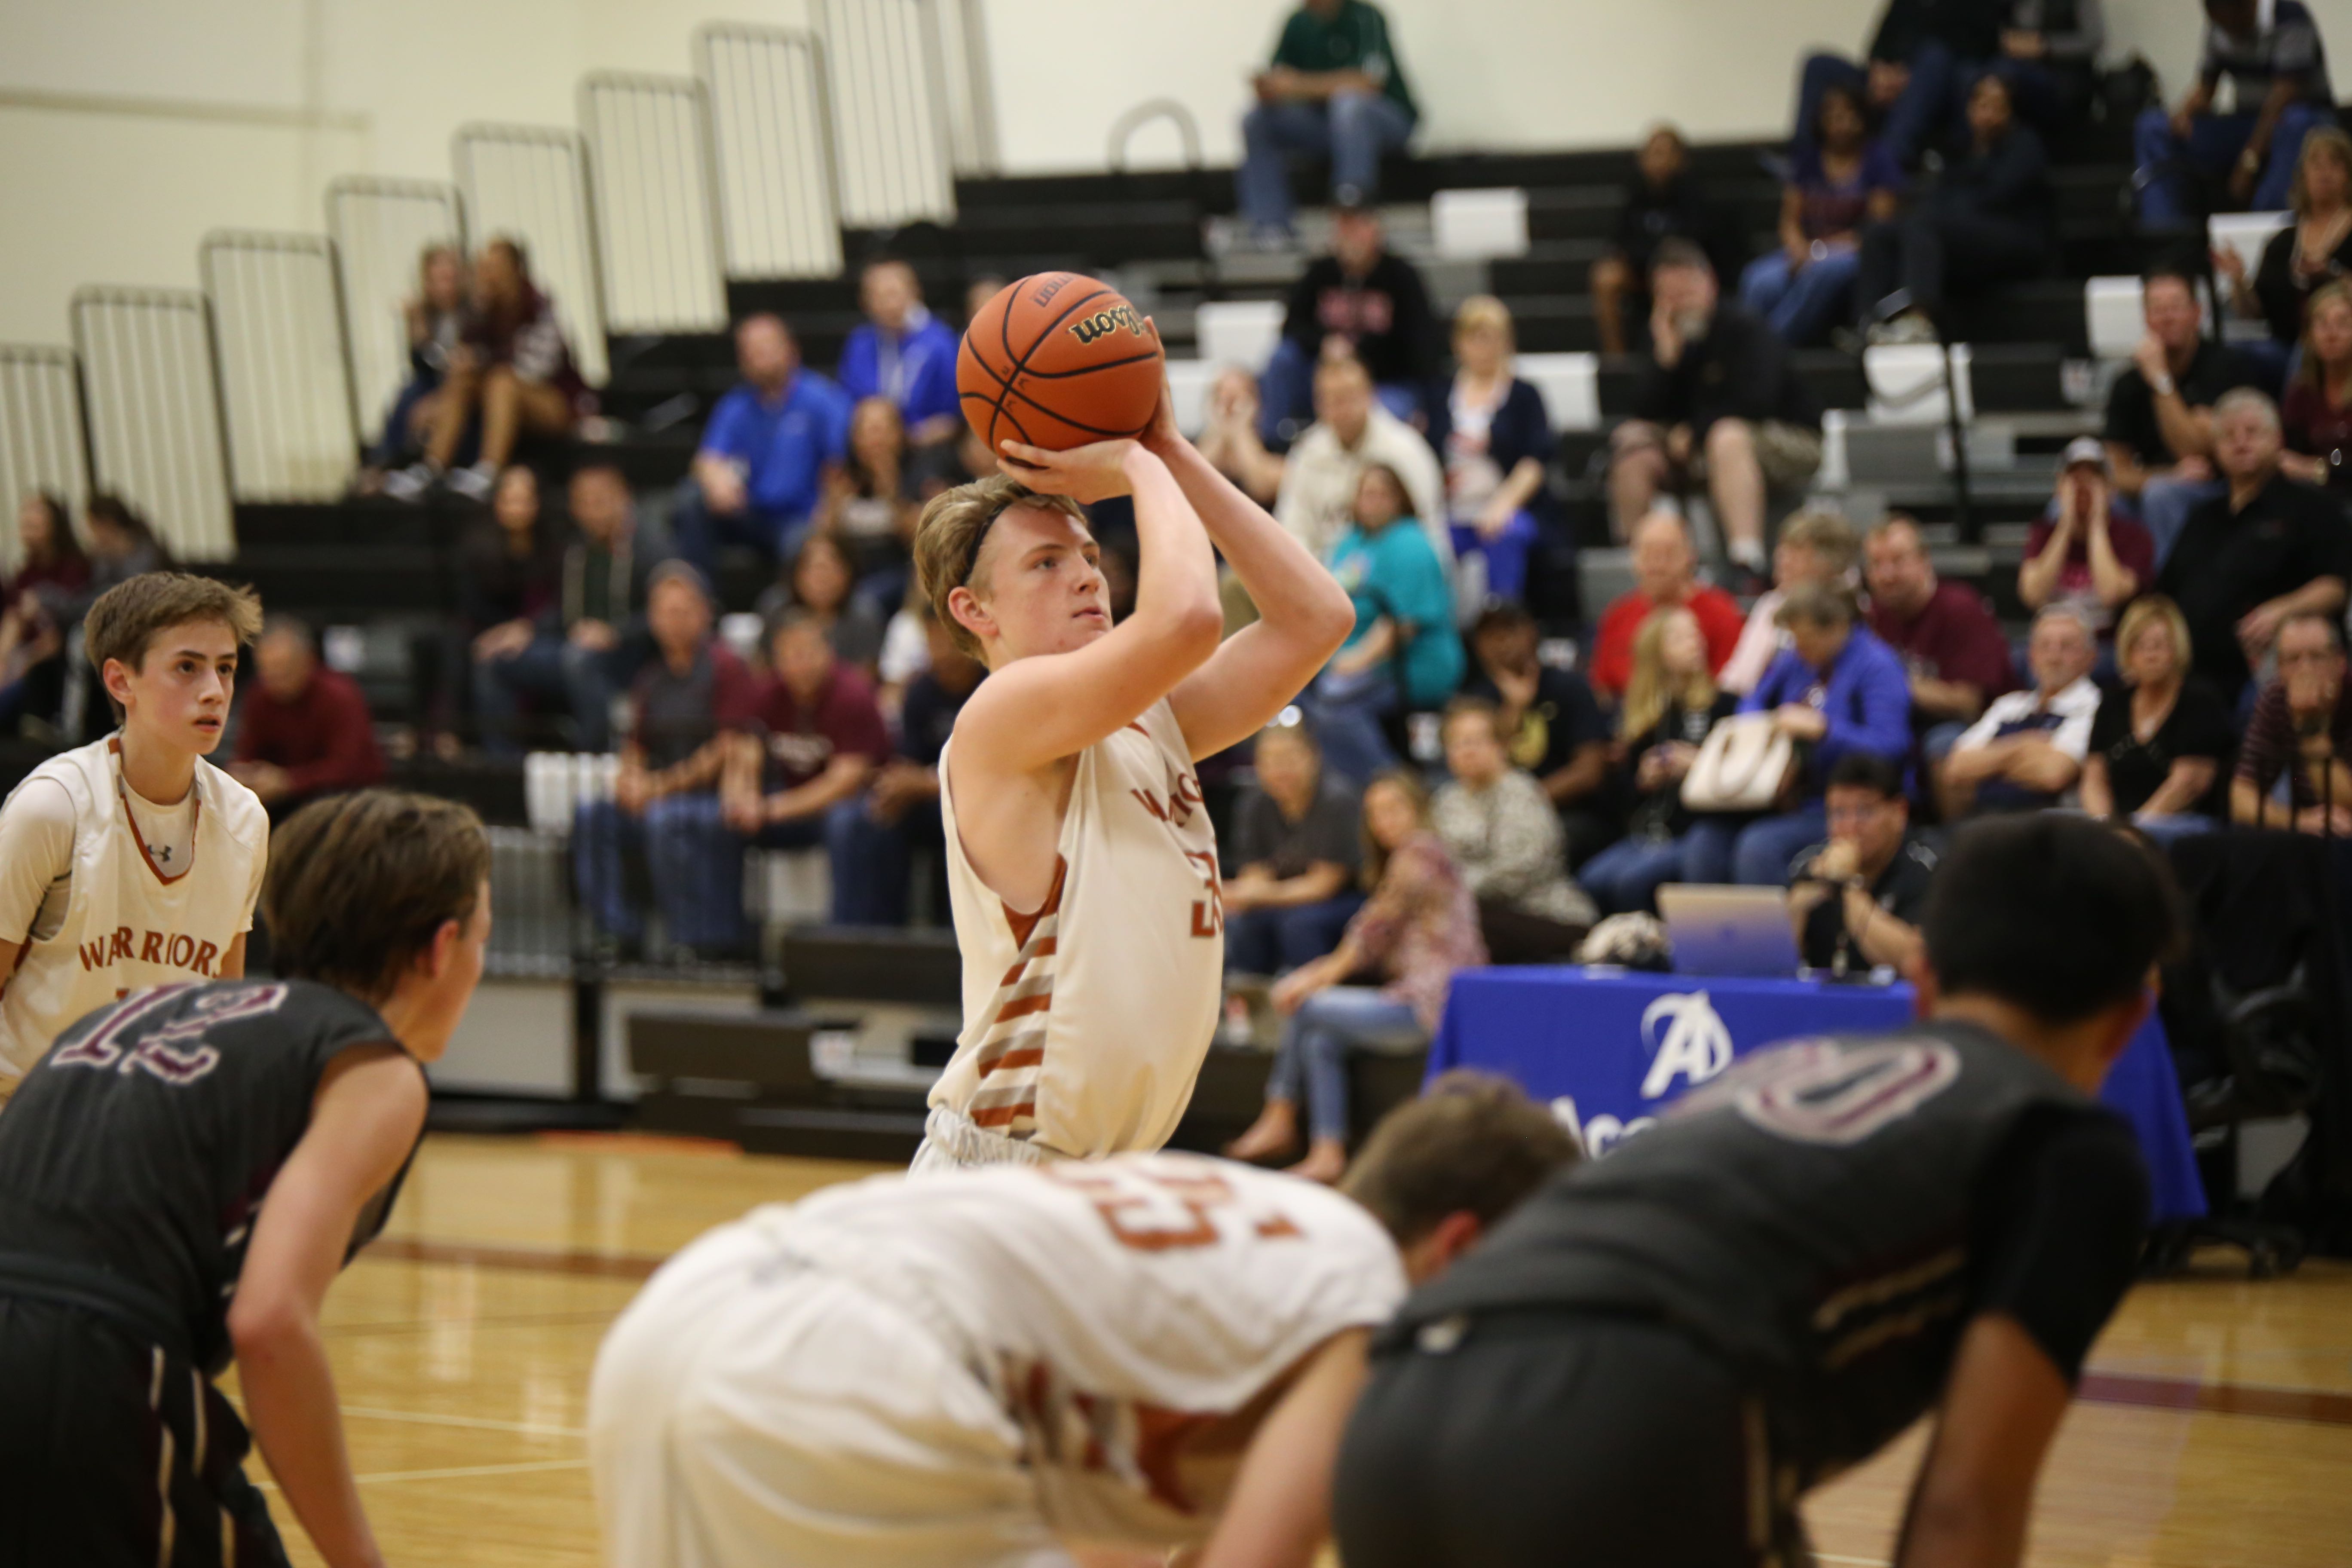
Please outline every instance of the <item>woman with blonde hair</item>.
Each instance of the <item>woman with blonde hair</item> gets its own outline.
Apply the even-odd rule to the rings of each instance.
[[[1650,910],[1659,885],[1683,879],[1685,843],[1693,817],[1681,803],[1681,784],[1714,724],[1736,710],[1738,697],[1718,688],[1708,673],[1706,641],[1696,619],[1685,607],[1671,606],[1656,610],[1643,622],[1634,638],[1633,673],[1620,712],[1619,772],[1623,794],[1633,801],[1625,837],[1584,864],[1579,879],[1605,915]]]
[[[1724,690],[1741,696],[1753,687],[1790,639],[1776,617],[1787,590],[1799,582],[1850,583],[1860,552],[1860,538],[1843,514],[1825,507],[1812,507],[1793,515],[1781,527],[1773,554],[1774,586],[1757,597],[1734,652],[1716,677]]]
[[[2191,635],[2179,607],[2168,596],[2149,594],[2133,602],[2122,616],[2115,647],[2126,689],[2106,691],[2095,719],[2079,784],[2082,809],[2095,816],[2126,816],[2152,836],[2168,838],[2211,829],[2226,812],[2224,789],[2235,742],[2227,709],[2210,685],[2191,674]]]
[[[2316,291],[2352,270],[2352,135],[2333,125],[2312,129],[2302,143],[2289,200],[2295,221],[2272,237],[2250,278],[2242,257],[2228,247],[2214,247],[2215,273],[2227,284],[2233,312],[2244,319],[2264,321],[2270,331],[2270,342],[2250,345],[2275,374],[2284,371],[2305,328],[2308,306]]]
[[[1431,440],[1444,459],[1447,510],[1465,602],[1474,607],[1486,597],[1519,602],[1525,595],[1528,556],[1545,510],[1545,465],[1553,447],[1553,435],[1540,392],[1513,373],[1514,326],[1508,309],[1493,295],[1475,295],[1456,310],[1452,335],[1458,369],[1445,398],[1434,406]]]
[[[1371,892],[1332,953],[1285,974],[1273,989],[1272,1003],[1286,1021],[1261,1116],[1225,1152],[1234,1159],[1265,1160],[1288,1152],[1299,1136],[1299,1099],[1306,1098],[1309,1140],[1307,1156],[1292,1172],[1313,1180],[1334,1181],[1346,1171],[1349,1110],[1346,1058],[1349,1047],[1404,1051],[1425,1046],[1436,1030],[1454,972],[1487,963],[1476,902],[1432,824],[1432,800],[1419,778],[1407,769],[1377,773],[1366,789],[1363,802],[1364,884]],[[1376,986],[1348,983],[1367,969],[1379,972],[1384,983]]]
[[[2315,484],[2352,484],[2345,465],[2352,459],[2352,283],[2338,280],[2321,287],[2310,298],[2299,365],[2289,384],[2281,408],[2281,423],[2286,448],[2280,466],[2291,477]]]

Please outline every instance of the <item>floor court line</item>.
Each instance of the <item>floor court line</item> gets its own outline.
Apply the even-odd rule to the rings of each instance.
[[[341,1408],[345,1416],[381,1421],[473,1429],[527,1436],[581,1439],[586,1436],[586,1429],[549,1424],[507,1421],[491,1418],[394,1410],[365,1406],[344,1405]]]
[[[584,1457],[573,1458],[354,1475],[355,1485],[386,1484],[464,1479],[583,1468],[591,1462]],[[261,1476],[253,1479],[256,1487],[271,1491],[280,1490],[273,1479]]]

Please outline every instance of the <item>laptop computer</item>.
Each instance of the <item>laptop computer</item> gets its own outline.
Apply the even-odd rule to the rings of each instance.
[[[1689,975],[1788,978],[1799,973],[1800,959],[1785,888],[1670,884],[1658,889],[1658,906],[1671,940],[1674,972]]]

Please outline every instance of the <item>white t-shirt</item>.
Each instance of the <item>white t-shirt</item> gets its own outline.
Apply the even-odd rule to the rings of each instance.
[[[2048,738],[2056,750],[2079,762],[2087,755],[2092,728],[2102,699],[2098,686],[2084,676],[2051,697],[2045,711],[2059,721],[2049,731]],[[2012,691],[1993,700],[1980,717],[1954,744],[1954,751],[1976,749],[1990,743],[2007,731],[2021,728],[2044,708],[2037,690]]]
[[[1331,547],[1350,524],[1357,487],[1366,463],[1381,463],[1395,471],[1404,485],[1414,512],[1442,563],[1452,568],[1454,553],[1441,472],[1435,453],[1418,432],[1375,402],[1364,434],[1353,448],[1344,447],[1330,427],[1319,423],[1309,427],[1288,454],[1275,510],[1277,521],[1320,560],[1328,558]]]
[[[921,1180],[882,1175],[756,1211],[740,1223],[765,1236],[780,1253],[866,1286],[970,1348],[1009,1415],[1023,1428],[1044,1514],[1064,1538],[1170,1543],[1198,1538],[1203,1525],[1159,1495],[1156,1447],[1182,1432],[1185,1418],[1235,1414],[1336,1332],[1386,1321],[1408,1289],[1396,1245],[1365,1209],[1326,1186],[1201,1156],[1163,1154],[967,1172]]]

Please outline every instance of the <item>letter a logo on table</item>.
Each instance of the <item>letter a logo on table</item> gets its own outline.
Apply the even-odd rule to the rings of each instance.
[[[1640,1089],[1643,1099],[1655,1100],[1664,1097],[1679,1075],[1687,1086],[1697,1086],[1725,1070],[1733,1058],[1733,1044],[1727,1027],[1703,992],[1660,995],[1644,1009],[1641,1026],[1644,1044],[1653,1054],[1653,1062]]]

